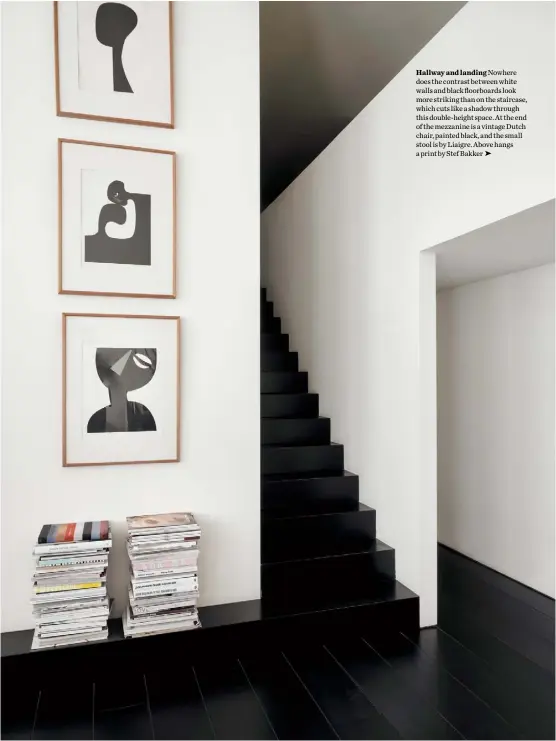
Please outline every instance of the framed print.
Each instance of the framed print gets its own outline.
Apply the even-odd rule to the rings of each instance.
[[[166,1],[112,2],[77,2],[67,0],[54,3],[54,19],[57,115],[170,128],[174,128],[172,25],[172,4]]]
[[[172,316],[118,315],[106,314],[63,314],[62,340],[63,358],[63,466],[109,465],[120,464],[178,462],[180,446],[180,318]]]
[[[175,153],[170,151],[61,139],[58,144],[59,188],[59,293],[162,298],[176,298],[175,172]]]

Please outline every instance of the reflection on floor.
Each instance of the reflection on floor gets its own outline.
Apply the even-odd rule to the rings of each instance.
[[[235,657],[228,660],[216,657],[190,667],[170,656],[167,674],[130,677],[111,670],[105,681],[95,684],[80,684],[78,678],[69,676],[66,687],[44,685],[42,692],[20,698],[28,712],[15,718],[8,708],[2,708],[2,738],[69,739],[445,739],[554,739],[554,602],[450,550],[439,547],[439,628],[423,630],[416,643],[401,635],[377,641],[370,626],[366,635],[337,635],[324,645],[269,646],[265,655]]]

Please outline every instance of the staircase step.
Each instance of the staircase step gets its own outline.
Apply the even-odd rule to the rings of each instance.
[[[308,473],[315,472],[330,471],[342,472],[344,467],[344,446],[333,443],[322,445],[303,445],[291,446],[267,445],[262,447],[262,453],[261,470],[263,475],[278,474]]]
[[[267,299],[267,291],[266,287],[261,287],[260,291],[261,301],[266,301]]]
[[[267,418],[309,417],[318,417],[319,411],[319,403],[318,394],[312,393],[301,393],[299,394],[267,394],[261,395],[261,416]]]
[[[261,350],[261,372],[274,371],[298,371],[298,352],[271,351],[267,350]]]
[[[263,600],[283,605],[309,603],[330,593],[337,599],[353,599],[369,597],[381,582],[388,579],[395,579],[395,557],[394,550],[379,540],[374,540],[369,548],[363,551],[330,556],[262,564],[261,572],[261,587]]]
[[[359,477],[351,472],[344,471],[340,473],[316,473],[306,477],[278,475],[264,476],[262,480],[261,495],[261,508],[265,515],[282,516],[298,514],[315,514],[325,512],[333,512],[352,511],[357,509],[359,501]]]
[[[279,372],[263,372],[261,375],[261,393],[306,393],[308,390],[308,372]]]
[[[376,535],[376,511],[361,503],[356,511],[310,515],[302,515],[282,517],[262,517],[261,558],[263,563],[276,562],[338,554],[348,552],[364,551],[371,547]]]
[[[281,319],[278,317],[271,316],[273,317],[262,317],[260,326],[263,333],[274,333],[281,334]]]
[[[319,444],[330,444],[330,419],[325,417],[315,417],[313,418],[269,418],[261,420],[261,441],[262,445],[280,444],[284,445]]]
[[[261,301],[261,318],[264,316],[274,316],[274,303],[271,301]]]
[[[324,641],[329,635],[349,631],[356,631],[360,628],[371,629],[373,635],[383,635],[392,632],[402,632],[406,635],[416,637],[419,632],[419,597],[398,581],[388,580],[369,587],[369,593],[366,597],[350,599],[338,598],[330,592],[309,601],[305,600],[298,604],[290,600],[284,604],[267,598],[261,600],[262,618],[272,620],[273,624],[280,625],[279,618],[287,618],[295,627],[296,635],[302,641],[305,636],[315,640],[322,634]]]
[[[287,351],[289,348],[289,337],[287,334],[267,333],[261,333],[261,349],[266,350],[283,350]]]

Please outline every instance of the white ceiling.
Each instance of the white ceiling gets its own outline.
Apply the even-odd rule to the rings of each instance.
[[[437,246],[434,250],[437,255],[437,290],[441,290],[551,263],[555,261],[555,200],[553,199],[468,233]]]

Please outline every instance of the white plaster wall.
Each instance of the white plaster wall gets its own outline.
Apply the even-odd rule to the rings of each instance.
[[[554,361],[555,321],[554,263],[442,291],[437,296],[438,394],[438,535],[439,541],[504,574],[552,597],[555,591],[555,504],[554,451],[555,368]]]
[[[125,516],[136,513],[187,510],[195,512],[203,529],[200,575],[202,605],[246,600],[259,597],[260,441],[259,300],[260,266],[258,2],[181,2],[174,5],[176,130],[171,130],[55,117],[53,18],[51,2],[3,2],[2,6],[3,310],[2,631],[29,628],[33,624],[30,606],[33,545],[42,523],[106,518],[112,521],[117,541],[111,567],[111,588],[122,608],[127,576],[123,545]],[[178,300],[161,300],[57,296],[57,137],[62,137],[177,150]],[[61,312],[181,314],[183,327],[182,388],[182,461],[178,464],[63,469],[61,463]]]

